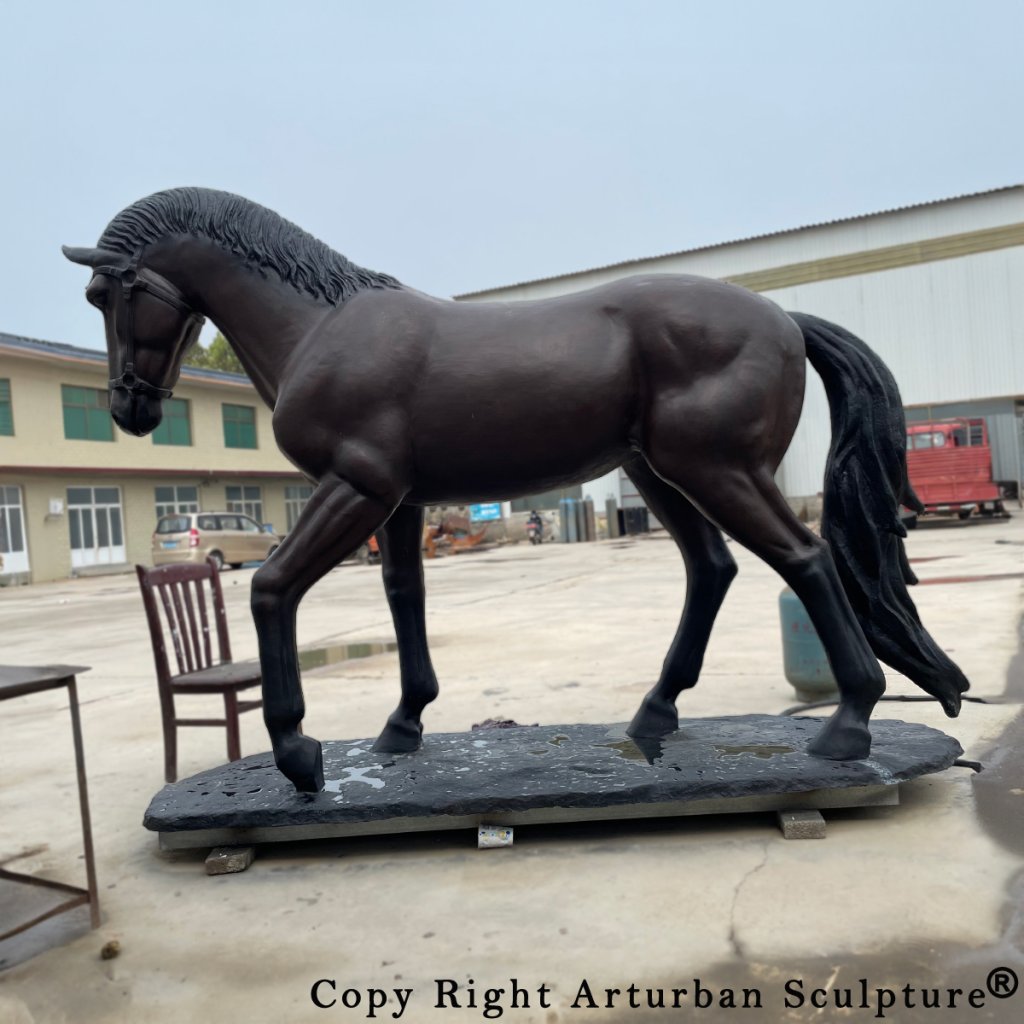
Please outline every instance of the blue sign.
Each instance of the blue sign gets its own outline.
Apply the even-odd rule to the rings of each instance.
[[[470,506],[470,516],[472,521],[479,522],[484,522],[500,520],[502,518],[500,501],[490,503],[474,504]]]

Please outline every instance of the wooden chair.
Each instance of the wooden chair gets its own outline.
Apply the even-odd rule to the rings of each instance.
[[[138,564],[136,568],[151,636],[160,698],[163,726],[166,782],[177,780],[177,728],[181,726],[226,726],[228,761],[240,760],[239,713],[262,707],[262,700],[239,700],[239,692],[262,684],[259,662],[233,663],[219,573],[211,559],[204,564],[183,564],[149,568]],[[224,701],[224,718],[178,718],[175,711],[175,695],[221,694]],[[165,624],[170,635],[178,670],[176,674],[171,673],[165,639]],[[219,659],[214,660],[210,633],[215,627]],[[207,591],[212,599],[212,609],[208,612]]]

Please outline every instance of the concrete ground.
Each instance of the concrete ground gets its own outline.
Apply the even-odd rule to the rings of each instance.
[[[733,1019],[723,1007],[748,1001],[742,1020],[1024,1020],[1024,994],[1005,998],[1013,975],[1024,973],[1022,768],[1024,667],[1018,651],[1024,514],[1010,521],[920,529],[909,536],[909,553],[924,584],[914,594],[925,623],[991,704],[968,704],[955,722],[930,703],[880,704],[877,715],[924,722],[951,732],[986,773],[959,767],[904,785],[900,807],[830,813],[826,841],[784,841],[770,816],[759,815],[520,829],[513,849],[476,851],[474,834],[451,833],[262,847],[245,874],[206,877],[200,852],[162,853],[140,820],[162,782],[161,734],[149,643],[134,578],[107,577],[0,591],[1,662],[12,664],[72,663],[93,666],[79,681],[102,905],[103,926],[0,972],[0,1022],[97,1022],[496,1019],[518,1022]],[[427,563],[428,621],[442,695],[426,714],[427,731],[464,730],[485,718],[511,718],[521,723],[616,722],[628,719],[654,680],[678,619],[685,575],[672,542],[656,535],[648,539],[531,548],[523,544]],[[66,699],[45,694],[0,705],[0,861],[18,870],[73,882],[82,870]],[[796,701],[782,673],[777,576],[734,544],[741,571],[717,623],[701,683],[679,702],[684,716],[779,712]],[[306,672],[307,731],[321,739],[374,736],[397,699],[397,656],[386,654]],[[393,638],[378,568],[346,564],[312,590],[299,614],[301,648]],[[224,573],[235,657],[253,657],[257,647],[247,608],[250,569]],[[181,776],[213,766],[224,758],[222,730],[181,731]],[[243,718],[243,751],[267,748],[260,717]],[[920,1011],[920,989],[934,989],[943,1009]],[[918,693],[906,680],[890,673],[890,693]],[[436,1009],[438,983],[459,1002]],[[319,994],[331,1012],[313,1006],[310,988],[322,978]],[[119,942],[120,956],[101,960],[101,947]]]

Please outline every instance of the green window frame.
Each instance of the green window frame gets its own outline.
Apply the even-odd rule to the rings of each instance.
[[[192,446],[192,440],[189,401],[183,399],[169,398],[162,401],[162,419],[160,424],[152,433],[152,441],[154,445]]]
[[[0,435],[13,436],[14,432],[10,379],[0,379]]]
[[[253,449],[257,448],[256,425],[256,411],[254,407],[229,404],[222,404],[225,447],[232,448]]]
[[[61,385],[62,397],[64,433],[66,439],[114,442],[113,424],[110,416],[107,391],[88,387]]]

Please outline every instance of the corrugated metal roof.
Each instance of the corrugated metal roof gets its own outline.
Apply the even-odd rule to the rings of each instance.
[[[32,352],[58,359],[65,359],[106,365],[107,353],[66,344],[12,335],[0,331],[0,349]],[[251,385],[249,379],[244,375],[207,368],[185,366],[182,371],[184,376],[194,379],[236,384]]]
[[[106,361],[106,354],[93,350],[85,349],[63,343],[49,342],[0,332],[0,347],[33,351],[72,358],[81,358],[90,361]]]
[[[711,244],[654,255],[634,258],[594,267],[466,292],[455,295],[454,299],[470,298],[502,290],[581,276],[592,273],[679,256],[703,252],[752,241],[788,235],[811,229],[858,221],[900,212],[924,208],[961,200],[996,194],[1022,188],[1021,183],[876,211],[868,213],[808,224],[772,232],[767,232]]]

